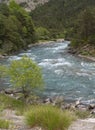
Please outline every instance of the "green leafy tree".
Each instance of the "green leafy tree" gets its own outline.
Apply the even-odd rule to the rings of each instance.
[[[13,53],[22,49],[26,49],[29,43],[30,44],[35,43],[37,40],[35,33],[35,28],[32,20],[31,17],[30,17],[28,12],[18,5],[15,1],[11,0],[9,4],[10,5],[3,4],[5,3],[0,3],[0,54],[6,54],[6,53],[8,54]]]
[[[79,18],[79,23],[80,27],[79,25],[79,31],[78,29],[80,37],[85,40],[87,40],[89,36],[94,34],[95,32],[95,17],[92,11],[88,9],[87,9],[85,10],[81,13],[81,14]]]
[[[79,15],[74,27],[72,33],[73,33],[73,37],[72,44],[71,42],[72,47],[76,47],[78,48],[80,46],[84,46],[88,44],[89,44],[89,45],[94,47],[95,45],[95,14],[94,16],[95,10],[87,8],[88,9],[86,9],[79,14],[81,15]]]
[[[25,40],[27,44],[34,43],[38,40],[37,39],[35,33],[35,29],[31,16],[29,16],[29,13],[23,8],[19,6],[16,2],[12,0],[12,2],[11,0],[9,6],[11,11],[13,15],[15,15],[18,20],[20,21],[22,30],[21,34],[23,39]]]
[[[36,30],[36,34],[38,38],[38,39],[43,40],[48,40],[49,38],[49,32],[46,28],[42,27],[38,27]]]
[[[6,67],[7,69],[6,74],[10,79],[10,83],[11,83],[13,87],[22,89],[22,94],[23,92],[25,99],[28,96],[32,89],[39,88],[43,86],[43,80],[41,72],[41,70],[37,65],[36,63],[31,60],[31,59],[26,56],[22,57],[22,59],[18,60],[16,60],[12,61],[10,65],[7,67]],[[2,68],[4,67],[0,67],[1,68],[0,70],[2,71]],[[4,71],[4,75],[5,75],[5,71]],[[4,68],[3,71],[4,70],[5,70]]]
[[[8,17],[10,15],[10,11],[8,6],[4,3],[0,3],[0,13],[1,13],[6,16]]]

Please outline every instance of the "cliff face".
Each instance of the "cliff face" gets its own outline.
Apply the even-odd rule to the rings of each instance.
[[[49,1],[50,0],[14,0],[28,11],[33,10],[34,10],[36,6],[43,4]],[[0,0],[0,2],[4,2],[8,3],[10,0]]]

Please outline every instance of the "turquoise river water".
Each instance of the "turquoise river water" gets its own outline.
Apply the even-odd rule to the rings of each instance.
[[[69,43],[70,42],[66,41],[62,43],[52,43],[39,45],[35,46],[28,50],[20,53],[18,55],[12,56],[5,60],[1,60],[0,62],[2,63],[2,62],[6,64],[10,62],[12,60],[17,60],[21,58],[22,56],[26,54],[27,55],[32,59],[37,62],[37,63],[41,68],[42,66],[43,75],[45,83],[45,88],[43,92],[41,93],[45,96],[55,96],[62,95],[68,100],[74,100],[81,99],[87,101],[94,101],[95,97],[95,62],[89,61],[88,60],[73,56],[67,52]],[[3,86],[7,86],[9,85],[8,83],[4,84],[4,82],[2,79],[0,86],[1,88],[3,84]]]

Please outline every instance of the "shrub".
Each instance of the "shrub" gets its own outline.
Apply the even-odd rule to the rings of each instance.
[[[0,128],[8,129],[9,127],[9,121],[4,120],[0,119]]]
[[[30,127],[39,126],[48,130],[65,130],[67,127],[68,129],[68,127],[75,118],[74,114],[73,116],[71,112],[65,111],[64,112],[61,110],[55,107],[51,106],[35,106],[30,109],[32,110],[28,110],[28,113],[27,111],[25,115],[26,121],[26,122]]]
[[[22,59],[18,60],[13,60],[10,64],[9,66],[4,66],[0,66],[0,77],[2,77],[2,72],[6,77],[10,78],[10,83],[13,85],[11,86],[22,90],[22,92],[25,98],[28,97],[31,91],[36,88],[42,88],[43,86],[43,79],[41,71],[41,68],[34,62],[28,57],[27,56],[23,56]],[[3,68],[5,67],[5,69]]]
[[[36,30],[36,34],[39,40],[49,40],[49,33],[50,33],[46,28],[42,27],[38,27]]]

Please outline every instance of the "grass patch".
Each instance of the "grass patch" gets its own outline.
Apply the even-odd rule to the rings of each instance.
[[[4,129],[8,129],[10,124],[9,121],[4,120],[0,119],[0,128]]]
[[[83,119],[88,118],[90,116],[90,112],[88,111],[84,111],[76,110],[75,113],[78,118]]]
[[[51,106],[46,106],[42,105],[44,106],[35,106],[31,108],[31,109],[26,112],[25,116],[27,125],[31,126],[29,127],[39,126],[45,129],[50,130],[66,130],[68,128],[72,121],[76,119],[75,117],[76,116],[71,113],[73,112],[64,111],[64,112],[61,110],[55,107]]]
[[[0,94],[0,111],[4,110],[2,109],[7,109],[8,108],[16,110],[20,112],[21,113],[23,113],[25,108],[26,108],[26,104],[23,102],[15,99],[11,97],[4,94]]]

